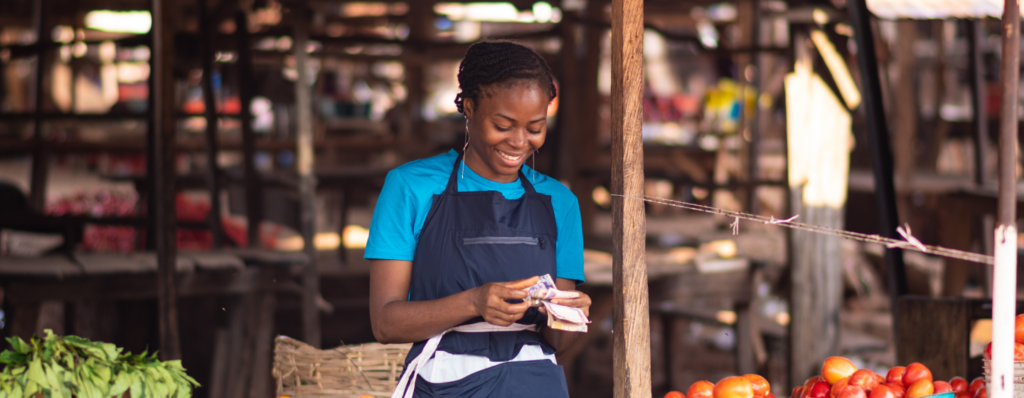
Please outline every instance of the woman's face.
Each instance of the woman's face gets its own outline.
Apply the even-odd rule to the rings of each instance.
[[[466,100],[464,112],[468,120],[470,140],[465,157],[466,164],[476,173],[490,180],[498,182],[515,182],[522,164],[538,149],[543,145],[546,137],[546,119],[549,100],[548,93],[533,82],[518,82],[512,86],[497,85],[481,91],[478,101]]]

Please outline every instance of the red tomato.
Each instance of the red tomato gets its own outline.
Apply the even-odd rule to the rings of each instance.
[[[684,394],[682,392],[676,391],[670,391],[663,397],[666,398],[686,398]]]
[[[922,364],[917,362],[909,364],[903,375],[902,384],[908,388],[908,395],[910,395],[910,389],[909,387],[919,380],[928,380],[930,384],[933,380],[932,374],[929,369]]]
[[[796,387],[792,390],[791,397],[792,398],[801,398],[803,394],[804,387],[800,386],[801,387]]]
[[[902,378],[906,368],[902,366],[898,366],[891,368],[888,372],[886,376],[886,383],[894,383],[903,386]]]
[[[805,387],[811,387],[816,383],[819,381],[823,381],[824,379],[820,376],[813,376],[805,381],[804,386]]]
[[[909,398],[919,398],[935,394],[934,393],[934,387],[932,381],[923,378],[917,380],[913,383],[907,388],[906,397]]]
[[[1024,314],[1016,315],[1015,324],[1015,342],[1020,343],[1024,343]]]
[[[886,383],[885,385],[891,389],[896,396],[896,398],[904,398],[906,390],[901,384],[891,383]]]
[[[773,393],[769,392],[765,398],[776,398],[776,397]]]
[[[823,364],[821,372],[822,377],[830,384],[834,384],[841,379],[852,376],[851,375],[858,370],[855,365],[849,360],[843,357],[834,356],[826,359]]]
[[[880,385],[872,389],[868,395],[868,398],[896,398],[896,395],[891,388],[885,385]]]
[[[1014,361],[1024,361],[1024,344],[1019,343],[1015,343],[1014,350]]]
[[[702,380],[694,383],[690,386],[686,394],[687,397],[692,398],[713,398],[713,392],[714,386],[711,382]]]
[[[968,392],[973,396],[979,389],[985,388],[985,381],[984,377],[977,377],[971,381],[968,388]]]
[[[987,398],[987,388],[985,387],[980,387],[975,393],[973,397],[974,398]]]
[[[992,359],[991,358],[992,343],[988,343],[990,344],[987,344],[983,353],[983,356],[986,358]]]
[[[961,392],[963,393],[957,393],[955,394],[955,398],[973,398],[973,397],[970,393],[966,392]]]
[[[947,382],[939,380],[933,382],[934,394],[938,394],[942,393],[953,392],[951,385]]]
[[[808,394],[808,398],[829,398],[830,392],[830,387],[827,382],[819,381],[814,384],[811,388]]]
[[[861,369],[853,373],[849,379],[849,385],[852,385],[860,387],[865,391],[869,391],[879,384],[875,373],[869,369]]]
[[[862,388],[856,386],[848,385],[837,395],[837,398],[867,398],[866,394]]]
[[[957,394],[966,392],[968,388],[968,382],[964,378],[960,377],[953,377],[949,382],[950,386],[952,387],[953,391],[957,393]]]
[[[754,396],[758,398],[764,398],[770,391],[770,386],[768,381],[763,377],[759,375],[755,374],[748,374],[741,376],[745,379],[751,383],[754,391]]]
[[[753,387],[749,381],[739,376],[731,376],[723,379],[716,383],[713,390],[713,398],[754,398],[754,392]]]
[[[830,397],[835,398],[844,388],[848,386],[849,378],[840,379],[840,380],[833,384],[830,393]]]

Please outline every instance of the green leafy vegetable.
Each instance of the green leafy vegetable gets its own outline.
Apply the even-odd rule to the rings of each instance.
[[[7,338],[10,348],[0,353],[0,398],[35,398],[35,394],[42,393],[43,398],[119,398],[127,392],[134,398],[191,398],[193,388],[200,385],[186,374],[179,360],[160,362],[155,353],[130,354],[110,343],[95,342],[76,336],[57,336],[47,329],[43,338],[33,337],[28,343],[17,337]]]

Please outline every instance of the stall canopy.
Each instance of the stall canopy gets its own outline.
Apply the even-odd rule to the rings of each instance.
[[[867,6],[874,15],[884,19],[901,19],[905,18],[916,19],[976,18],[981,17],[988,17],[1001,18],[1004,5],[1002,0],[867,0]]]

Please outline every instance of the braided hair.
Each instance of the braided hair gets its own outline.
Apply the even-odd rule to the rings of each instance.
[[[553,100],[557,94],[550,68],[541,56],[532,49],[514,42],[501,40],[485,40],[473,44],[468,50],[459,67],[458,78],[461,91],[456,97],[455,103],[459,112],[464,114],[464,99],[471,99],[477,105],[481,94],[489,96],[486,91],[489,86],[500,83],[510,86],[522,81],[532,81],[548,91],[549,101]]]

